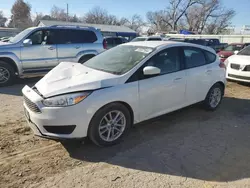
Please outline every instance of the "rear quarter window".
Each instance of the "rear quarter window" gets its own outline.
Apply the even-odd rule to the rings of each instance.
[[[216,55],[210,52],[206,51],[204,51],[205,56],[207,64],[208,63],[209,64],[215,62],[216,58]]]

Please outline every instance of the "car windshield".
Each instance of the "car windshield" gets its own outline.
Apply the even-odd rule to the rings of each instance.
[[[127,45],[121,45],[106,51],[91,59],[84,63],[84,66],[90,67],[90,68],[114,74],[120,75],[125,73],[131,69],[154,50],[153,48],[137,46]]]
[[[138,38],[134,38],[131,42],[144,41],[146,41],[147,38],[145,37],[136,37]]]
[[[33,28],[29,28],[25,30],[16,35],[15,37],[11,38],[9,42],[12,43],[16,43],[23,39],[32,29],[33,31]]]
[[[240,51],[237,55],[241,55],[250,56],[250,46],[247,47]]]
[[[240,51],[242,49],[242,45],[229,45],[222,51]]]

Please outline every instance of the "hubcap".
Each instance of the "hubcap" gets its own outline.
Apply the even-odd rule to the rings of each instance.
[[[221,94],[222,96],[220,88],[214,88],[211,93],[209,99],[210,106],[213,108],[218,107],[216,106],[220,103],[221,99]]]
[[[101,138],[105,141],[110,142],[115,140],[119,138],[123,133],[125,129],[126,123],[126,118],[124,114],[120,111],[116,110],[115,111],[111,111],[106,114],[102,119],[99,125],[99,134]]]
[[[10,77],[10,73],[6,68],[2,67],[0,67],[0,83],[4,83],[8,81]]]

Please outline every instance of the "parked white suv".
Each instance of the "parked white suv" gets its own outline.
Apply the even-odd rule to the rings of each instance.
[[[66,26],[61,26],[56,25],[49,27],[36,27],[28,28],[9,40],[7,43],[0,42],[0,87],[13,84],[16,77],[28,77],[45,75],[49,71],[61,62],[63,61],[67,61],[83,63],[94,56],[105,50],[105,45],[102,35],[100,31],[92,27]]]
[[[186,43],[159,41],[126,43],[104,52],[88,61],[84,64],[65,62],[61,63],[43,78],[33,87],[25,86],[23,89],[25,113],[30,126],[36,134],[43,137],[62,138],[82,138],[88,136],[95,144],[105,146],[114,144],[119,142],[133,124],[176,110],[195,103],[203,101],[206,108],[210,110],[216,109],[220,103],[224,94],[225,84],[225,66],[220,61],[213,50],[207,47]]]

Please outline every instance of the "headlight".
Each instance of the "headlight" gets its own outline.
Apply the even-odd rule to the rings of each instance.
[[[64,107],[74,105],[80,102],[86,98],[90,93],[91,92],[83,92],[79,93],[75,93],[63,95],[58,96],[49,98],[42,101],[43,104],[48,107]]]
[[[226,56],[222,54],[218,57],[225,58]]]

